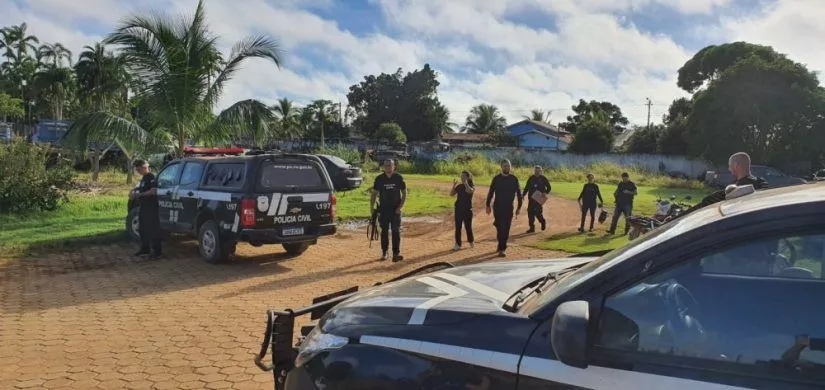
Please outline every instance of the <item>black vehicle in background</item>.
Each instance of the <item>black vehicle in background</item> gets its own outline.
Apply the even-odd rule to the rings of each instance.
[[[361,168],[352,165],[341,158],[336,156],[326,155],[317,155],[323,163],[332,181],[336,191],[343,191],[355,189],[361,186],[364,181]]]
[[[825,295],[825,185],[817,184],[759,191],[695,211],[609,253],[557,259],[484,263],[455,267],[447,263],[433,264],[360,291],[357,287],[316,298],[309,307],[268,311],[265,338],[255,364],[274,373],[275,390],[447,389],[505,389],[514,390],[577,389],[725,390],[742,389],[825,390],[825,311],[820,309]],[[302,326],[297,347],[293,343],[293,331],[298,315],[318,319],[317,325]],[[271,363],[262,360],[271,351]]]
[[[336,199],[331,181],[321,160],[317,156],[298,154],[260,154],[262,155],[212,157],[202,156],[177,159],[167,163],[157,175],[159,208],[161,228],[166,232],[190,234],[198,238],[201,256],[210,263],[223,261],[234,252],[237,242],[247,242],[254,246],[280,243],[289,254],[300,255],[320,237],[335,234],[336,228],[334,223]],[[139,207],[136,202],[129,201],[126,228],[133,240],[139,240]]]

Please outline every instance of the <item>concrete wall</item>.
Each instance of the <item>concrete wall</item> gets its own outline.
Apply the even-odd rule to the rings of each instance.
[[[483,149],[479,152],[494,160],[508,158],[516,165],[540,165],[554,167],[569,167],[574,168],[585,167],[597,163],[609,163],[653,171],[658,171],[660,163],[664,163],[667,172],[680,172],[688,175],[693,178],[697,178],[708,170],[712,169],[709,163],[699,160],[695,160],[679,156],[648,155],[630,154],[607,154],[583,155],[553,151],[526,151],[513,148]]]

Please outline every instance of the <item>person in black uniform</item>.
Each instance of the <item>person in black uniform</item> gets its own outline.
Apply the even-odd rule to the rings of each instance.
[[[552,190],[548,179],[544,176],[542,167],[537,165],[534,169],[534,175],[529,177],[523,192],[523,197],[528,197],[528,218],[529,228],[527,233],[531,233],[535,232],[535,221],[537,218],[540,223],[542,232],[546,229],[546,221],[543,215],[543,205],[532,198],[535,192],[539,192],[543,194],[547,194]]]
[[[584,228],[587,214],[589,211],[591,219],[589,231],[592,232],[594,227],[595,213],[597,205],[597,197],[598,199],[598,207],[602,207],[603,201],[599,187],[595,182],[594,175],[589,173],[587,177],[588,182],[584,186],[578,198],[578,202],[581,209],[581,220],[579,232],[584,232]]]
[[[501,173],[495,176],[492,181],[488,194],[486,202],[486,211],[488,215],[493,211],[494,219],[494,226],[496,227],[498,244],[497,249],[498,255],[502,257],[506,255],[507,242],[513,217],[513,202],[516,198],[518,202],[518,207],[515,214],[519,215],[522,205],[521,189],[517,177],[510,173],[511,165],[509,160],[503,160],[501,163]],[[491,205],[494,197],[495,201],[492,206]]]
[[[371,210],[375,210],[375,202],[378,197],[378,204],[379,222],[381,230],[381,243],[382,255],[381,260],[386,260],[388,255],[389,243],[389,231],[392,230],[392,236],[393,262],[404,260],[400,253],[400,231],[401,215],[407,196],[407,190],[405,182],[402,176],[395,172],[396,168],[395,163],[392,159],[384,160],[383,168],[385,172],[375,178],[370,204]]]
[[[472,227],[473,212],[472,207],[472,198],[475,189],[472,174],[466,170],[461,173],[461,181],[460,185],[457,181],[453,181],[453,187],[451,191],[451,196],[456,196],[455,207],[454,211],[455,217],[455,245],[453,250],[459,250],[462,244],[461,235],[462,224],[466,230],[467,240],[471,249],[474,245],[474,237]]]
[[[139,233],[141,241],[141,246],[135,256],[149,255],[151,245],[151,259],[157,259],[161,254],[160,224],[159,213],[159,209],[157,197],[157,181],[154,175],[150,171],[148,163],[143,160],[136,160],[134,163],[135,172],[142,177],[136,192],[129,192],[130,199],[136,199],[139,203]]]
[[[629,178],[629,174],[625,172],[621,175],[622,181],[618,184],[614,193],[615,203],[615,209],[610,227],[607,233],[610,234],[614,234],[620,215],[624,215],[625,219],[629,218],[632,214],[633,200],[637,192],[637,186]],[[630,228],[630,224],[626,222],[624,234],[628,234]]]
[[[751,170],[751,160],[749,154],[742,152],[738,152],[730,156],[729,161],[729,170],[733,175],[735,179],[733,183],[738,186],[749,185],[753,185],[755,190],[760,190],[768,187],[768,183],[763,179],[752,175]],[[682,212],[677,218],[688,214],[694,211],[702,208],[725,200],[726,196],[725,189],[715,192],[705,197],[697,204]],[[668,221],[676,218],[669,218]]]

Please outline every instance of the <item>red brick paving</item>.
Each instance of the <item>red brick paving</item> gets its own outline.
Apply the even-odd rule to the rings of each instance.
[[[445,217],[443,223],[409,226],[404,239],[405,262],[377,262],[377,242],[369,249],[364,232],[346,232],[323,240],[299,258],[287,258],[278,247],[239,247],[238,256],[226,264],[210,265],[199,259],[193,243],[170,243],[164,260],[143,263],[128,256],[135,249],[127,245],[90,247],[78,252],[15,260],[0,260],[0,389],[27,388],[177,389],[272,388],[271,373],[259,371],[251,361],[259,348],[266,309],[304,306],[315,296],[356,285],[369,285],[431,262],[450,261],[458,265],[490,260],[495,246],[488,216],[477,217],[477,247],[452,253],[451,217]],[[555,257],[561,255],[518,245],[518,238],[508,252],[508,259]],[[527,228],[522,217],[513,230]]]

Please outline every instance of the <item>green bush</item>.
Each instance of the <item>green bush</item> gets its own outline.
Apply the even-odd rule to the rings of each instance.
[[[0,145],[0,213],[14,213],[55,209],[63,202],[67,200],[67,192],[71,188],[73,173],[69,164],[62,160],[50,161],[50,154],[48,149],[20,141],[16,141],[9,144]]]

